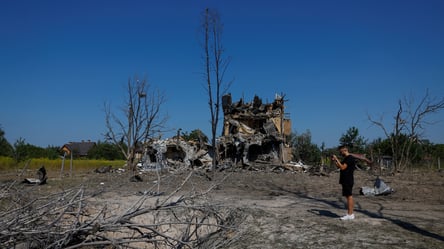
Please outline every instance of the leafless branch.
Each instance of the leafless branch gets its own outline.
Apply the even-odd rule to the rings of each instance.
[[[367,119],[374,125],[382,129],[386,137],[390,142],[394,164],[394,171],[401,170],[408,166],[414,155],[412,149],[414,144],[419,143],[423,137],[426,125],[435,124],[427,119],[430,115],[438,112],[444,109],[444,98],[432,98],[427,90],[425,94],[417,103],[411,95],[409,98],[405,97],[401,100],[398,100],[398,109],[394,117],[394,122],[391,133],[388,131],[387,127],[383,124],[382,119],[378,120],[373,119],[369,114]]]
[[[228,220],[233,214],[233,210],[227,210],[222,207],[212,205],[203,198],[220,182],[212,184],[208,189],[199,193],[192,191],[184,191],[185,185],[189,184],[194,171],[190,171],[184,179],[172,192],[165,196],[155,196],[144,195],[119,213],[109,213],[107,205],[101,207],[96,205],[94,201],[90,200],[92,194],[87,194],[86,187],[82,186],[46,196],[34,198],[30,197],[20,207],[0,212],[0,247],[13,248],[18,246],[29,248],[67,248],[102,247],[107,245],[122,246],[129,248],[138,248],[138,243],[152,244],[154,248],[193,248],[205,242],[205,246],[212,240],[219,244],[228,242],[216,236],[224,231],[236,231],[236,223]],[[0,199],[2,203],[15,200]]]
[[[161,108],[166,101],[165,96],[161,91],[152,88],[146,79],[140,80],[136,77],[133,79],[129,79],[126,88],[126,100],[121,109],[123,116],[111,111],[110,105],[105,104],[105,120],[107,132],[104,137],[118,146],[127,160],[127,165],[134,170],[136,162],[134,162],[135,156],[137,149],[142,149],[145,143],[151,138],[163,130],[167,119],[167,115],[162,115]]]

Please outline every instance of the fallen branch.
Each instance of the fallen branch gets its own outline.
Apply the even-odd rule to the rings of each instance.
[[[190,171],[177,187],[166,196],[158,196],[144,195],[131,204],[120,213],[115,211],[107,215],[110,211],[107,204],[101,207],[97,203],[97,199],[91,200],[95,194],[88,195],[83,186],[47,196],[36,198],[26,198],[29,202],[22,202],[21,206],[0,213],[0,248],[13,248],[19,246],[30,248],[66,248],[103,247],[109,245],[139,248],[138,243],[145,243],[152,244],[154,248],[194,248],[199,245],[208,244],[210,240],[219,241],[218,244],[229,242],[224,239],[218,239],[218,235],[225,231],[235,231],[238,224],[229,220],[233,212],[227,208],[213,205],[205,198],[208,193],[221,183],[215,183],[202,192],[184,191],[184,187],[190,180],[194,172]],[[221,181],[225,180],[230,175],[226,175]],[[12,191],[12,187],[8,187],[8,191]],[[15,195],[9,192],[8,196]]]

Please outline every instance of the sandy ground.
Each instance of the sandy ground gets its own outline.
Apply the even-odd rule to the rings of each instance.
[[[404,248],[444,248],[444,172],[435,170],[400,173],[394,176],[381,176],[382,180],[396,191],[386,196],[364,196],[359,194],[360,186],[373,186],[376,176],[365,171],[356,171],[354,194],[356,220],[342,221],[338,218],[345,214],[345,199],[340,196],[341,188],[338,182],[339,175],[336,170],[322,176],[299,172],[271,172],[238,170],[234,172],[219,172],[214,175],[203,171],[196,171],[178,194],[189,192],[204,192],[211,186],[218,183],[207,195],[206,202],[219,207],[234,210],[238,213],[233,239],[225,248]],[[75,172],[73,176],[60,179],[55,172],[49,172],[48,184],[39,186],[23,187],[27,191],[33,191],[40,196],[83,184],[92,192],[100,192],[92,201],[99,205],[104,202],[120,211],[138,199],[141,192],[156,191],[158,178],[154,172],[142,174],[143,182],[129,182],[129,174],[108,173],[100,174],[89,172]],[[162,173],[160,191],[167,195],[177,187],[190,171]],[[5,172],[0,179],[2,184],[9,183],[15,175]]]
[[[356,185],[354,193],[356,214],[356,219],[351,221],[342,221],[338,218],[345,214],[345,201],[340,195],[340,187],[337,173],[333,173],[328,177],[310,176],[306,174],[249,174],[246,178],[221,191],[217,197],[232,205],[245,208],[249,216],[242,227],[244,233],[243,240],[232,248],[444,248],[444,178],[442,173],[436,174],[412,174],[381,178],[396,191],[389,196],[367,197],[358,194],[360,186],[373,186],[375,177],[363,172],[356,172]]]

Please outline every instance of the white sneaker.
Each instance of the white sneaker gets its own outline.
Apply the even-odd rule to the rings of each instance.
[[[355,218],[354,214],[349,215],[349,214],[346,215],[340,218],[342,220],[353,220]]]

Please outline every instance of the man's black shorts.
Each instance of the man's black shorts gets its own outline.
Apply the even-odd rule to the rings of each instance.
[[[353,184],[342,184],[342,195],[346,197],[349,196],[353,195],[352,194],[352,192]]]

